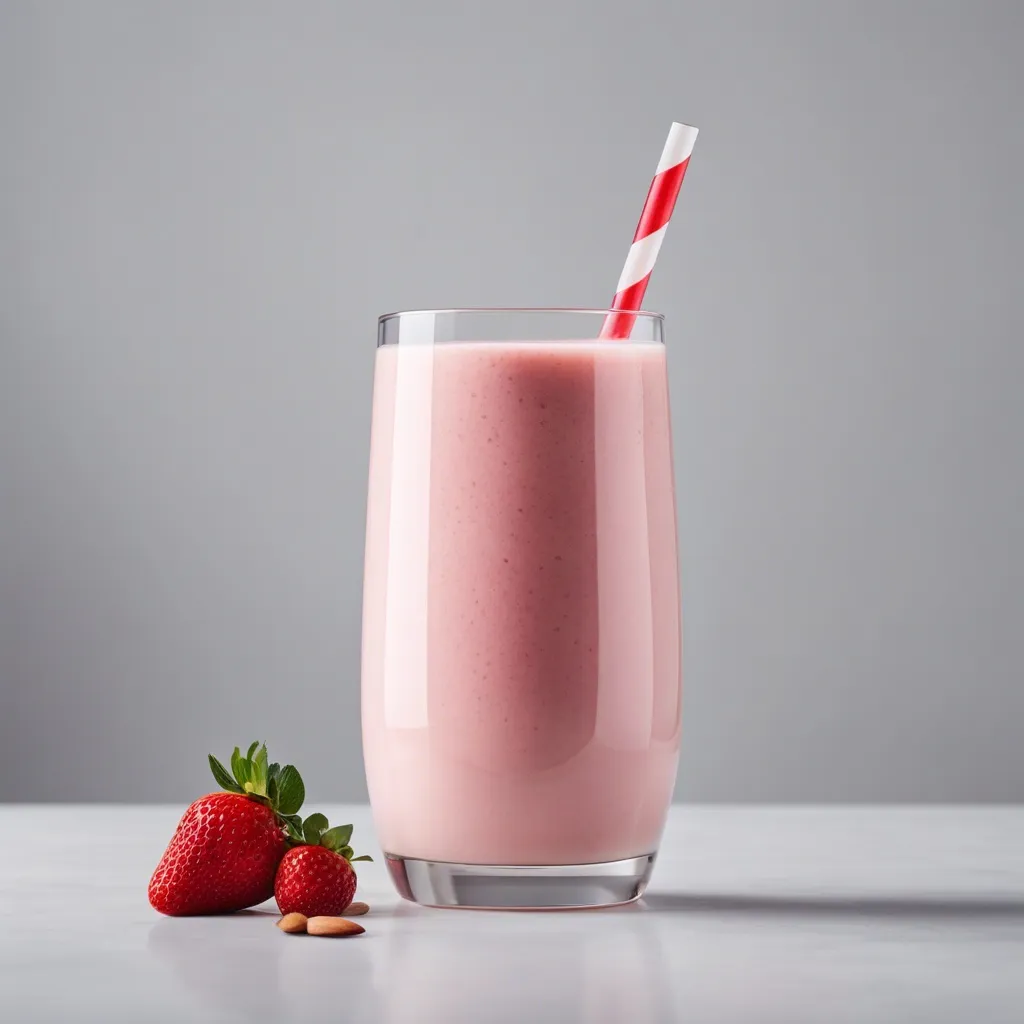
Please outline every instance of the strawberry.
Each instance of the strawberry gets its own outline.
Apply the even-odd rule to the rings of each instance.
[[[301,842],[299,809],[305,797],[303,781],[293,765],[268,764],[266,747],[253,743],[244,757],[236,747],[231,760],[233,777],[213,755],[208,756],[212,772],[225,792],[212,793],[198,799],[185,812],[150,881],[147,895],[152,906],[161,913],[174,916],[232,912],[263,902],[274,893],[275,872],[291,841]]]
[[[352,824],[329,828],[327,818],[321,814],[312,814],[303,823],[304,845],[296,846],[285,854],[278,867],[274,885],[274,894],[281,914],[297,912],[310,917],[340,915],[352,903],[358,881],[350,862],[373,859],[368,856],[352,857],[353,849],[348,845],[352,832]]]

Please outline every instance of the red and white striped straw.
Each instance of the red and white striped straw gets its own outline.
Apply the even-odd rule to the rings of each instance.
[[[601,331],[601,338],[628,338],[635,319],[629,311],[640,311],[647,285],[668,226],[698,133],[698,128],[674,122],[671,127],[628,254],[611,308],[620,312],[610,313],[606,318]]]

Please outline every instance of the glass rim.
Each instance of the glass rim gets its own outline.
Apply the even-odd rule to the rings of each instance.
[[[386,322],[403,316],[445,314],[519,314],[580,314],[605,316],[616,314],[627,314],[640,318],[646,318],[663,322],[665,318],[664,314],[647,310],[633,310],[617,308],[559,307],[450,307],[448,308],[399,310],[381,315],[378,319],[378,325],[382,325]]]

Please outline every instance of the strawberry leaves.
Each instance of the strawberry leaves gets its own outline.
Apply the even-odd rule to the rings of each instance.
[[[256,795],[268,796],[268,758],[267,749],[264,745],[259,748],[254,758],[250,752],[248,759],[250,767],[250,780],[245,788]]]
[[[211,754],[208,757],[211,770],[218,784],[224,789],[228,791],[240,794],[244,792],[242,786],[237,783],[227,771],[223,765]]]
[[[320,813],[314,813],[307,818],[303,824],[302,830],[305,843],[309,845],[320,845],[322,835],[328,827],[328,820],[326,816]]]
[[[353,857],[353,848],[349,845],[354,827],[350,824],[329,827],[328,817],[320,813],[314,813],[301,822],[300,827],[290,824],[289,830],[293,843],[304,845],[321,846],[338,854],[350,861],[372,861],[370,856]]]
[[[289,838],[294,845],[299,845],[304,843],[302,816],[298,814],[280,816],[284,822]]]
[[[298,813],[305,799],[305,786],[295,766],[270,763],[266,746],[257,741],[251,744],[244,755],[237,746],[230,757],[231,772],[213,755],[207,755],[211,770],[219,786],[229,792],[239,794],[270,807],[287,833],[289,843],[294,846],[302,845],[321,846],[338,854],[351,862],[373,860],[367,854],[355,858],[350,844],[353,828],[351,824],[330,827],[327,816],[315,812],[305,819]]]
[[[270,763],[266,746],[256,741],[251,744],[245,754],[236,746],[230,759],[231,773],[211,754],[208,759],[214,777],[221,788],[233,793],[246,795],[271,807],[276,813],[294,842],[303,842],[302,820],[298,813],[305,798],[305,788],[300,774],[294,766]]]
[[[231,759],[231,769],[235,779],[243,791],[246,784],[250,779],[248,758],[243,757],[238,747],[236,747],[233,752]]]
[[[325,831],[320,838],[320,844],[336,852],[341,852],[345,849],[349,850],[349,857],[351,853],[351,847],[348,846],[354,826],[348,825],[336,826]]]
[[[278,797],[276,810],[284,816],[296,814],[304,802],[305,796],[304,784],[298,771],[293,765],[285,765],[276,777]]]

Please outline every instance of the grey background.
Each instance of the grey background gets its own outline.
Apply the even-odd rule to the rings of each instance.
[[[687,681],[679,797],[690,800],[1014,800],[1024,796],[1021,665],[1024,576],[1022,136],[1024,5],[1012,3],[489,3],[0,1],[0,800],[187,800],[208,785],[203,755],[258,736],[304,769],[312,799],[362,798],[357,698],[362,542],[375,316],[392,308],[470,304],[603,304],[609,299],[670,119],[688,120],[703,130],[647,303],[669,316],[684,588]]]

